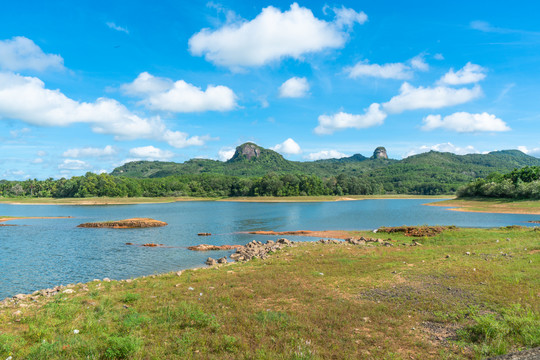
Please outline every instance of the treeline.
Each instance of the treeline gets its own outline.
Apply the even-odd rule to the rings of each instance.
[[[99,174],[87,173],[86,175],[64,179],[55,180],[51,178],[44,180],[8,181],[4,180],[0,181],[0,195],[6,197],[52,197],[57,198],[112,197],[154,197],[177,196],[212,197],[267,196],[306,196],[329,195],[356,195],[379,194],[384,193],[384,187],[365,178],[345,175],[323,179],[317,176],[288,174],[282,175],[271,173],[264,176],[247,178],[213,174],[207,174],[172,176],[161,178],[153,178],[139,179]]]
[[[529,199],[540,199],[540,166],[528,166],[520,169],[515,169],[511,172],[506,174],[492,173],[484,179],[478,179],[459,189],[457,193],[457,197],[477,197],[500,198]]]

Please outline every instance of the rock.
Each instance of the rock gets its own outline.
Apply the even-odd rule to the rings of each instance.
[[[445,258],[450,258],[450,255],[446,255]]]
[[[105,278],[104,277],[103,282],[111,282],[111,279],[107,278]]]
[[[20,316],[22,315],[22,311],[20,310],[18,310],[14,312],[11,314],[14,316]]]
[[[20,300],[25,300],[27,297],[27,295],[23,294],[18,294],[14,296],[13,295],[13,299]]]
[[[468,251],[464,254],[469,255],[470,255],[472,254]]]
[[[221,258],[220,258],[216,261],[220,264],[226,264],[227,262],[227,257],[223,257]]]
[[[65,290],[61,293],[67,294],[71,294],[75,292],[73,289],[67,289]]]
[[[199,233],[196,235],[201,236],[210,236],[213,234],[204,232],[203,233]]]
[[[176,274],[177,276],[181,276],[183,272],[184,271],[179,270],[181,271],[177,271]]]
[[[205,263],[209,266],[213,266],[217,264],[217,261],[214,259],[210,257],[208,257]]]
[[[388,159],[387,151],[386,151],[385,147],[380,146],[375,149],[371,159]]]

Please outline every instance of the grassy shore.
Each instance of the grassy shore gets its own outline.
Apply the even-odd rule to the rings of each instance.
[[[540,215],[540,200],[523,200],[501,199],[494,199],[476,198],[472,199],[455,199],[426,204],[432,206],[441,206],[456,207],[449,210],[468,212],[506,213],[521,214],[533,214]]]
[[[101,197],[79,198],[20,198],[0,197],[0,203],[27,205],[126,205],[133,204],[156,203],[168,203],[182,201],[203,201],[216,200],[216,198],[179,197]]]
[[[309,202],[332,201],[362,200],[369,199],[447,199],[453,196],[427,196],[405,195],[351,195],[349,196],[308,196],[286,197],[234,197],[224,198],[180,197],[135,197],[131,198],[117,197],[66,198],[18,198],[0,197],[0,203],[38,205],[113,205],[130,204],[153,203],[166,203],[182,201],[220,201],[243,202]]]
[[[114,359],[126,358],[143,359],[440,359],[474,359],[540,345],[540,233],[536,228],[511,228],[499,229],[469,229],[447,230],[436,236],[414,239],[422,245],[412,246],[412,239],[399,233],[377,235],[386,238],[390,236],[394,246],[304,243],[276,252],[267,259],[227,265],[216,268],[184,271],[180,276],[174,273],[123,281],[98,281],[73,286],[73,293],[65,293],[49,298],[39,296],[32,300],[23,300],[0,307],[0,358],[59,359],[77,358]],[[350,232],[351,236],[374,236],[366,232]]]

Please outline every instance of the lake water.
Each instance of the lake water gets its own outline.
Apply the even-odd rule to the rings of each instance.
[[[209,255],[215,258],[229,255],[232,251],[220,251],[208,253],[189,251],[185,247],[202,243],[219,245],[228,244],[244,244],[255,238],[262,241],[279,237],[242,234],[238,232],[262,230],[337,230],[374,229],[381,226],[416,225],[455,225],[465,227],[497,227],[511,225],[531,225],[525,221],[540,220],[539,215],[528,215],[469,213],[449,211],[442,207],[426,206],[421,205],[435,200],[373,200],[306,203],[181,202],[176,203],[105,206],[0,205],[0,216],[74,216],[68,219],[29,219],[6,222],[20,226],[10,227],[0,227],[0,299],[20,293],[30,293],[36,290],[69,283],[86,282],[99,278],[123,279],[202,266]],[[160,228],[138,229],[92,229],[75,227],[80,223],[123,219],[132,217],[148,217],[167,222],[168,226]],[[141,245],[148,242],[164,244],[167,248],[150,248],[125,245],[126,241]],[[310,238],[288,236],[292,241],[314,240]],[[199,232],[211,232],[211,237],[197,237]]]

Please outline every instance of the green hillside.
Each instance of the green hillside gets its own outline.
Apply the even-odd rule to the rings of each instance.
[[[408,157],[402,160],[388,159],[385,148],[381,147],[375,149],[374,155],[369,158],[360,154],[344,158],[303,162],[289,161],[276,152],[249,142],[237,147],[234,156],[226,162],[204,159],[194,159],[181,163],[150,161],[131,162],[115,169],[111,175],[133,178],[159,178],[171,176],[206,174],[215,174],[239,177],[261,177],[268,174],[283,175],[290,174],[294,175],[317,176],[324,180],[341,177],[339,181],[352,177],[366,184],[383,188],[384,192],[397,193],[430,194],[453,193],[461,186],[477,178],[485,177],[493,172],[508,172],[526,166],[540,166],[540,159],[525,154],[517,150],[496,151],[486,154],[476,154],[460,155],[432,151]]]

